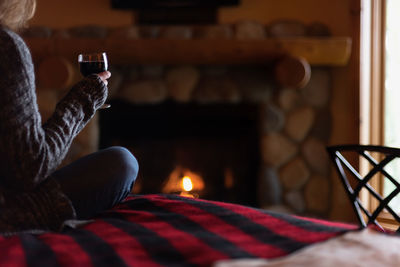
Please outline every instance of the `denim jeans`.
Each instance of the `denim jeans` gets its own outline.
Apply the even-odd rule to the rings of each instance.
[[[59,183],[63,191],[70,199],[76,211],[78,219],[89,219],[98,213],[111,208],[123,200],[131,191],[138,173],[138,163],[135,157],[126,148],[115,146],[94,153],[81,158],[74,162],[56,171],[52,175]]]

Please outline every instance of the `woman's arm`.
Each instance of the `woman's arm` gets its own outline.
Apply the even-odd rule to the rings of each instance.
[[[107,86],[98,75],[92,75],[84,79],[73,87],[69,92],[57,105],[54,113],[44,125],[42,123],[36,100],[34,70],[30,54],[23,40],[12,32],[0,29],[0,184],[15,190],[30,190],[43,181],[61,162],[65,156],[74,138],[93,116],[98,108],[104,103],[107,96]]]

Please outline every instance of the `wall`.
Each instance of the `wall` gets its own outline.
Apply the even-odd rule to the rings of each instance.
[[[240,20],[250,19],[259,21],[266,24],[277,19],[297,19],[307,23],[315,21],[319,21],[329,26],[333,35],[352,36],[354,40],[354,46],[352,60],[347,66],[334,69],[331,111],[333,115],[333,124],[331,144],[358,143],[359,124],[358,103],[358,36],[358,30],[359,0],[278,0],[242,0],[242,5],[238,7],[221,9],[219,15],[219,23],[230,23]],[[62,0],[38,0],[38,6],[35,18],[31,21],[31,25],[44,25],[54,28],[65,28],[79,25],[94,24],[112,27],[128,25],[134,22],[134,14],[130,11],[118,11],[110,9],[110,0]],[[352,211],[348,207],[348,202],[335,177],[332,178],[334,182],[331,218],[335,220],[352,220]]]

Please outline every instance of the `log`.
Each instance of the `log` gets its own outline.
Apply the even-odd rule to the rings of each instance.
[[[275,78],[278,83],[283,87],[288,88],[304,88],[308,83],[310,79],[311,75],[311,68],[308,62],[304,58],[292,56],[285,56],[276,64],[275,69]]]

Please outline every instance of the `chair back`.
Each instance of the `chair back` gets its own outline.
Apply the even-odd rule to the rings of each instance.
[[[335,166],[341,181],[350,200],[359,222],[362,229],[372,224],[385,231],[381,224],[378,221],[378,216],[383,213],[387,216],[392,217],[400,225],[400,217],[393,209],[393,204],[397,199],[394,198],[400,193],[400,183],[393,176],[393,170],[396,164],[400,167],[400,149],[396,148],[382,146],[362,145],[340,145],[327,147],[328,153]],[[360,200],[360,193],[363,188],[376,199],[378,204],[373,206],[372,211],[370,207],[366,207]],[[377,192],[371,184],[372,177],[379,177],[378,180],[383,191],[383,184],[389,185],[385,188],[394,188],[391,192],[383,194]],[[358,162],[361,162],[361,160],[367,163],[369,167],[367,173],[362,175],[359,170]],[[355,156],[355,163],[350,163]],[[400,226],[396,231],[400,232]],[[385,180],[390,181],[389,184]],[[400,200],[398,206],[400,208]]]

